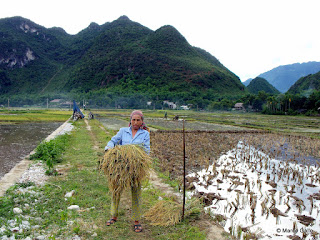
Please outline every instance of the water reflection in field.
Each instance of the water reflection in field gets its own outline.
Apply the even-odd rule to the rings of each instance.
[[[0,125],[0,178],[4,176],[8,172],[20,161],[27,155],[43,140],[56,129],[62,124],[58,122],[40,123],[32,123],[27,123],[7,125]]]
[[[128,127],[129,122],[127,121],[115,118],[109,118],[106,117],[102,118],[98,118],[98,119],[106,128],[114,130],[118,130],[123,127]]]

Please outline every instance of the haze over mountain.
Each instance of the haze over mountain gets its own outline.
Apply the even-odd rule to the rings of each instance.
[[[120,95],[124,95],[140,93],[152,96],[157,95],[164,98],[180,97],[187,99],[203,94],[208,96],[232,94],[243,94],[245,89],[238,77],[224,66],[213,56],[204,50],[191,46],[183,36],[172,26],[163,26],[154,32],[138,23],[132,21],[125,15],[112,22],[101,25],[92,22],[87,28],[75,35],[70,35],[60,28],[53,28],[47,29],[27,19],[19,17],[0,19],[0,94],[39,94],[79,92],[96,92],[102,89]]]
[[[257,77],[251,81],[247,87],[247,88],[249,92],[254,94],[258,94],[259,91],[263,91],[270,94],[277,94],[281,93],[266,80],[265,79],[260,77]]]
[[[319,72],[320,70],[320,62],[308,62],[304,63],[298,63],[287,65],[280,66],[273,69],[267,72],[260,74],[259,77],[261,77],[265,79],[272,85],[281,92],[284,93],[299,79],[302,77]]]

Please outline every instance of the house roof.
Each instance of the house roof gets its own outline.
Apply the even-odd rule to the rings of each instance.
[[[63,99],[55,99],[53,100],[49,101],[52,103],[58,103]]]
[[[236,103],[234,107],[240,107],[238,108],[243,107],[243,103]]]

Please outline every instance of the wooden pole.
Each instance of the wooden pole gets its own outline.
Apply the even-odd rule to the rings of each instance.
[[[185,147],[185,121],[183,118],[183,206],[182,217],[182,221],[184,220],[185,206],[185,198],[186,178],[185,180],[186,172],[186,164]]]

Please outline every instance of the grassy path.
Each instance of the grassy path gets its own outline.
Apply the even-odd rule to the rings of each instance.
[[[188,218],[183,222],[174,226],[164,227],[150,225],[148,221],[142,218],[143,233],[134,233],[133,228],[133,223],[131,219],[131,194],[126,192],[123,193],[120,205],[118,222],[114,225],[109,227],[105,224],[110,216],[110,196],[106,178],[97,170],[98,160],[102,157],[105,144],[115,132],[104,128],[97,120],[75,122],[75,128],[71,133],[67,148],[64,153],[62,162],[56,168],[60,174],[51,178],[44,187],[36,187],[26,184],[13,186],[0,201],[0,229],[0,237],[5,235],[10,236],[15,235],[17,240],[29,237],[33,239],[138,239],[226,239],[228,237],[217,234],[213,234],[209,230],[214,226],[209,218],[205,214]],[[142,201],[142,212],[146,211],[157,202],[160,196],[165,199],[167,197],[165,193],[154,187],[150,181],[143,184]],[[20,232],[15,233],[5,230],[13,222],[20,227]],[[15,207],[22,208],[22,214],[17,215],[12,212]],[[75,190],[75,194],[70,198],[65,198],[65,193]],[[78,205],[81,209],[77,211],[67,209],[72,205]],[[24,229],[21,224],[25,221],[29,222],[30,226]]]

